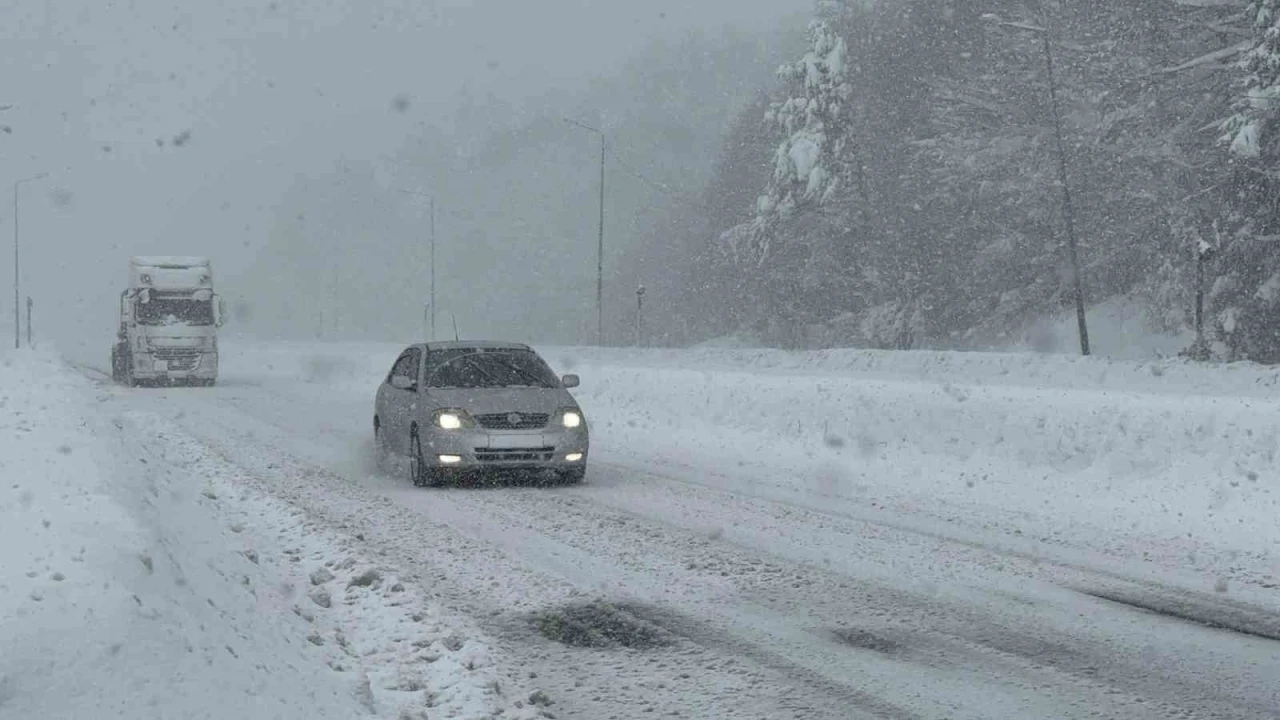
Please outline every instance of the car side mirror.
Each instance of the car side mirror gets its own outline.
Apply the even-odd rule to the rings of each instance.
[[[568,374],[563,377],[562,381],[564,388],[575,388],[580,386],[580,379],[578,375],[574,374]]]
[[[416,383],[410,378],[406,376],[391,376],[390,383],[392,387],[400,390],[411,391],[416,389]]]

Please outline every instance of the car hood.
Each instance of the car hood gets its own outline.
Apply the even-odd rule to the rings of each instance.
[[[438,389],[432,388],[425,395],[435,408],[459,408],[473,415],[514,412],[521,413],[553,413],[562,408],[578,406],[567,390],[560,388],[476,388]]]

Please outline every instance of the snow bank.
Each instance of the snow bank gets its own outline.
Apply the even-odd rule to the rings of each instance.
[[[778,350],[705,347],[696,349],[574,348],[540,348],[552,364],[650,368],[684,368],[811,377],[831,376],[915,382],[979,384],[1072,390],[1140,392],[1184,396],[1190,394],[1280,397],[1280,368],[1244,363],[1210,365],[1174,358],[1141,361],[1049,354],[928,351],[888,351],[841,349],[799,352]]]
[[[887,508],[963,526],[1166,564],[1275,586],[1280,574],[1280,480],[1275,468],[1280,445],[1280,371],[1248,365],[1211,367],[1172,360],[1142,363],[1037,355],[863,352],[792,353],[703,349],[694,351],[549,350],[549,354],[584,377],[578,396],[593,419],[595,458],[662,458],[667,463],[719,475],[760,492],[822,508]]]
[[[465,623],[441,616],[416,587],[342,538],[308,523],[296,509],[243,489],[231,468],[154,415],[111,413],[114,388],[98,385],[73,372],[51,355],[22,352],[4,355],[0,365],[0,618],[0,713],[2,719],[109,717],[138,718],[350,718],[534,717],[539,710],[505,699],[492,672],[488,644]]]
[[[296,642],[305,638],[308,657],[323,664],[332,681],[348,689],[368,715],[399,720],[434,718],[542,718],[542,708],[520,701],[523,680],[497,674],[489,643],[468,619],[449,615],[426,599],[423,588],[378,557],[371,557],[360,549],[361,538],[336,535],[334,529],[306,518],[301,511],[264,493],[251,490],[253,479],[210,447],[177,428],[161,416],[132,412],[125,419],[153,456],[162,455],[202,483],[200,504],[216,507],[218,515],[234,534],[220,552],[239,552],[266,573],[263,580],[245,584],[260,602],[264,599],[290,629]]]
[[[90,382],[71,373],[52,356],[27,352],[5,355],[0,370],[0,470],[4,477],[0,538],[0,616],[0,718],[126,717],[130,718],[317,717],[353,718],[363,714],[354,696],[306,659],[301,640],[253,595],[260,574],[247,556],[235,552],[230,530],[218,526],[195,499],[197,491],[179,478],[151,472],[145,457],[132,457],[133,467],[123,465],[107,429],[93,419],[92,407],[104,396]]]

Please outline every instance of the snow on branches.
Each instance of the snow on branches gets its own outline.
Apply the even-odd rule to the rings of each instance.
[[[844,179],[839,169],[839,159],[845,151],[845,113],[852,93],[848,78],[848,49],[845,41],[831,24],[823,20],[815,20],[809,27],[810,48],[799,60],[782,66],[777,73],[787,88],[787,97],[771,104],[764,119],[782,138],[775,152],[773,175],[766,190],[757,200],[754,219],[727,231],[721,237],[739,263],[764,264],[770,249],[769,237],[777,224],[788,219],[805,203],[822,203],[832,198]]]
[[[1244,91],[1243,96],[1236,102],[1234,115],[1224,123],[1222,140],[1239,156],[1252,159],[1260,158],[1269,139],[1266,134],[1280,107],[1280,0],[1250,0],[1245,14],[1251,19],[1255,33],[1254,43],[1237,64],[1245,76],[1240,82]]]

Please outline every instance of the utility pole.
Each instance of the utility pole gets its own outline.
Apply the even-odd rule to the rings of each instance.
[[[19,190],[22,185],[31,182],[47,177],[49,173],[43,173],[25,178],[14,182],[13,187],[14,215],[14,320],[14,348],[19,350],[21,337],[20,326],[21,311],[20,304],[20,285],[19,222]]]
[[[1058,153],[1058,171],[1063,198],[1065,227],[1068,238],[1069,261],[1072,269],[1074,297],[1081,354],[1085,356],[1091,355],[1086,319],[1082,275],[1078,254],[1078,245],[1074,222],[1074,210],[1072,196],[1068,182],[1066,152],[1060,110],[1058,100],[1053,57],[1049,33],[1042,29],[1041,33],[1046,64],[1049,89]]]
[[[29,295],[26,299],[27,315],[27,344],[28,348],[33,347],[32,338],[32,318],[33,300]]]
[[[436,337],[436,247],[435,212],[435,196],[429,196],[430,218],[430,250],[429,254],[430,270],[430,291],[429,295],[430,313],[430,333],[429,340],[434,341]]]
[[[1091,353],[1086,319],[1082,273],[1079,260],[1078,244],[1074,219],[1074,204],[1068,180],[1066,152],[1050,33],[1047,28],[1024,23],[1002,21],[997,14],[985,14],[984,18],[1000,26],[1038,33],[1042,41],[1042,49],[1046,65],[1048,90],[1057,150],[1058,179],[1061,187],[1065,229],[1067,236],[1068,259],[1072,270],[1073,290],[1081,354],[1087,356]]]
[[[597,262],[597,342],[602,348],[605,344],[603,330],[603,268],[605,205],[606,149],[605,135],[602,131],[600,135],[601,141],[598,235]]]
[[[596,300],[597,308],[597,342],[599,346],[604,346],[603,325],[603,269],[606,167],[606,135],[602,130],[565,117],[566,122],[574,125],[599,135],[600,139],[599,213],[597,263],[597,296]]]

